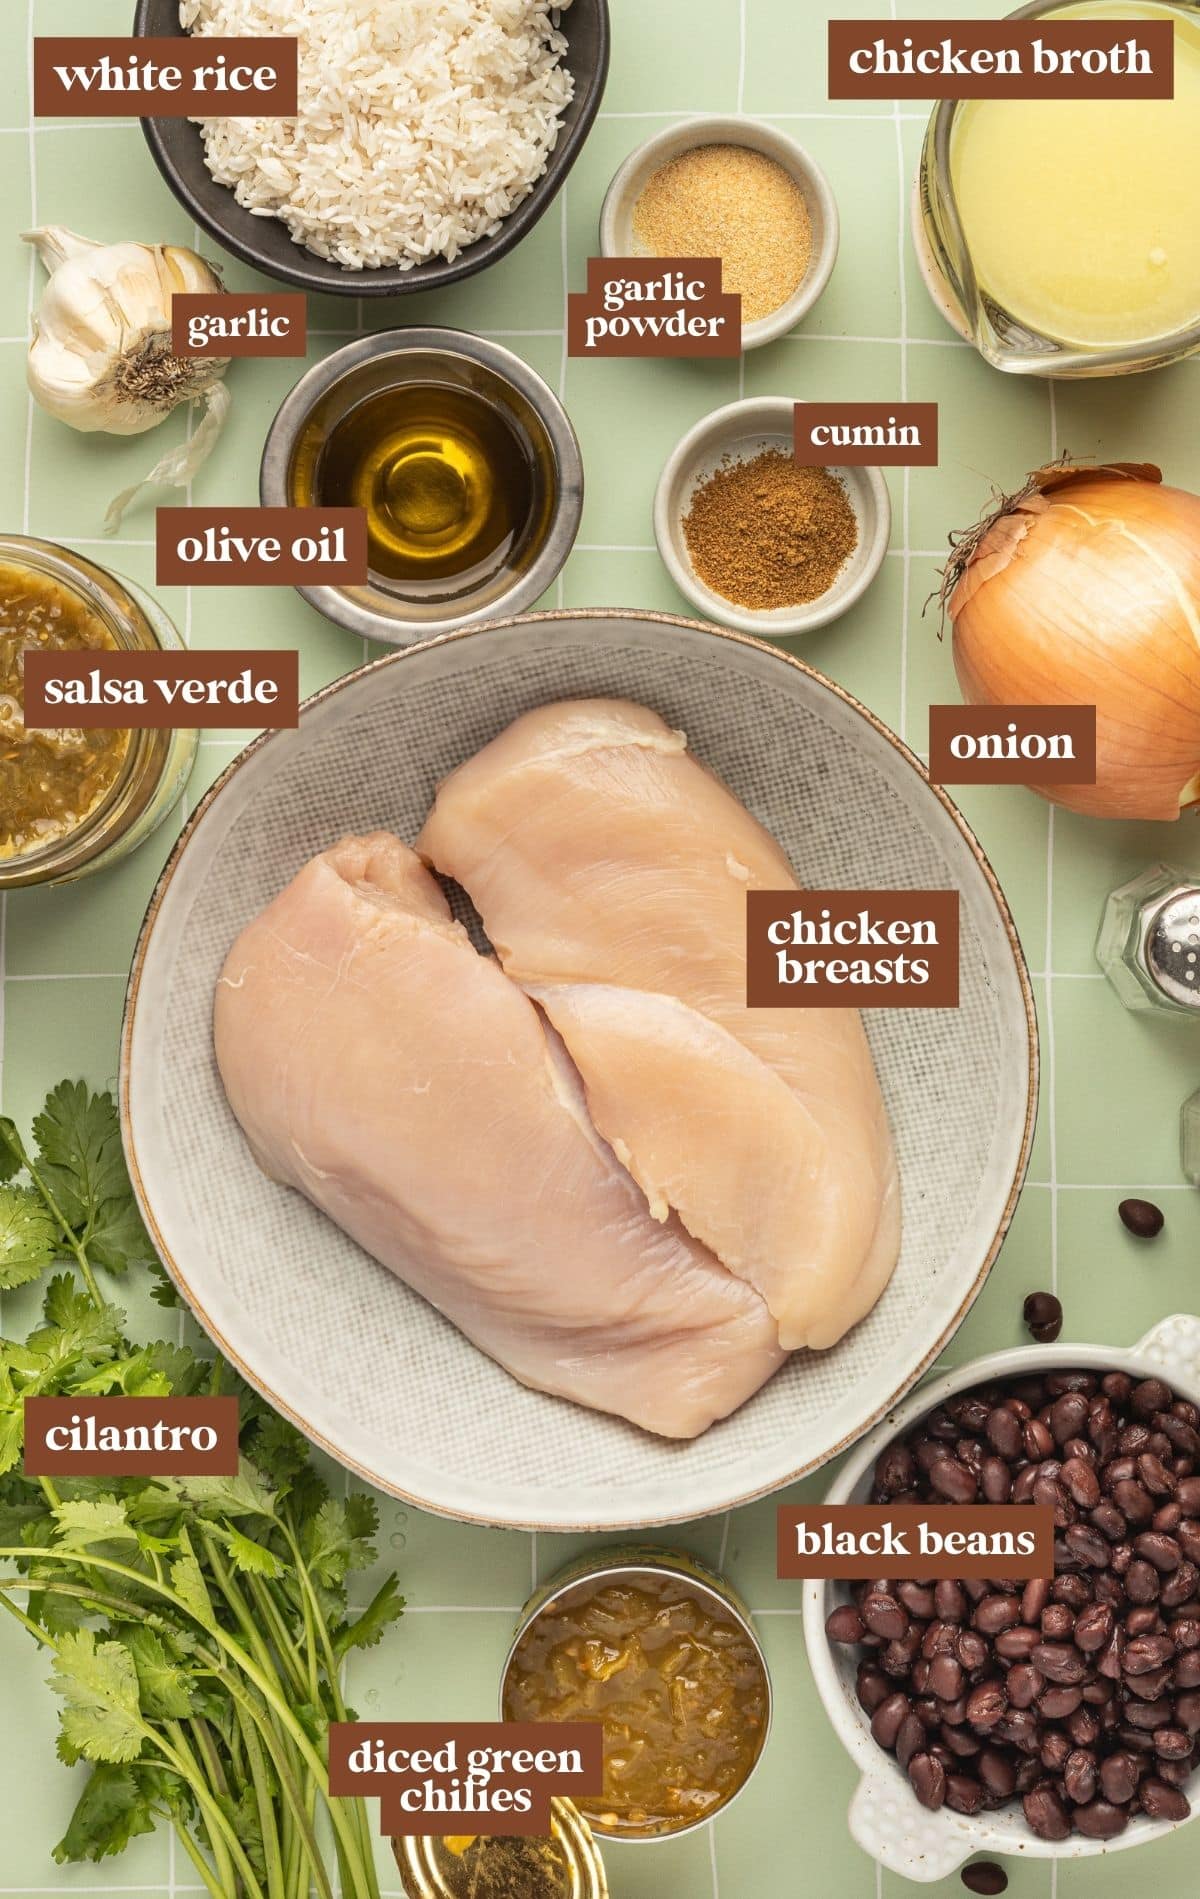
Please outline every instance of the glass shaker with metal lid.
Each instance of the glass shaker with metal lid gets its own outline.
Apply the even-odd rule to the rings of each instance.
[[[570,1801],[555,1798],[551,1804],[551,1835],[546,1838],[412,1836],[392,1841],[405,1899],[608,1899],[608,1887],[601,1855],[586,1821]]]
[[[1113,891],[1106,902],[1096,946],[1097,961],[1127,1009],[1188,1016],[1200,1023],[1200,882],[1161,863]]]

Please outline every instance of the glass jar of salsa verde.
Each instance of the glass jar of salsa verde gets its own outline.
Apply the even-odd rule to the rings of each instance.
[[[143,588],[56,544],[23,536],[0,536],[0,891],[33,885],[64,883],[113,864],[135,849],[171,811],[182,793],[195,758],[198,732],[74,727],[26,729],[24,718],[24,655],[36,649],[101,652],[181,648],[183,641],[161,608]]]

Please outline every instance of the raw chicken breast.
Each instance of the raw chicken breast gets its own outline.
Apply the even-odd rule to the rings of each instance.
[[[214,1028],[217,1060],[230,1103],[265,1171],[299,1190],[525,1384],[626,1418],[664,1436],[688,1439],[735,1409],[769,1377],[784,1357],[766,1304],[673,1221],[655,1223],[638,1188],[590,1123],[574,1069],[533,1005],[451,918],[440,888],[412,852],[392,836],[347,839],[310,862],[234,944],[217,988]]]
[[[781,849],[722,783],[687,752],[685,737],[641,705],[596,699],[547,705],[518,720],[443,783],[416,848],[469,892],[508,974],[528,989],[563,1037],[580,1071],[593,1117],[661,1214],[667,1207],[767,1300],[785,1347],[828,1348],[872,1308],[892,1273],[899,1249],[899,1190],[891,1135],[865,1035],[856,1010],[746,1008],[746,891],[799,887]]]

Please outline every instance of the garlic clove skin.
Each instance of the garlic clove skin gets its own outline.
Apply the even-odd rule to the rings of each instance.
[[[25,234],[52,272],[36,316],[27,366],[28,385],[40,406],[79,431],[137,434],[156,426],[180,401],[197,397],[227,368],[229,359],[176,359],[170,352],[171,298],[177,292],[211,293],[221,290],[220,278],[199,256],[183,247],[96,243],[59,226]]]

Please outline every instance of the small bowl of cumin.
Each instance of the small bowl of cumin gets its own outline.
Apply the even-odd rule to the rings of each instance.
[[[708,618],[741,631],[771,637],[809,632],[834,620],[860,599],[877,575],[888,549],[891,529],[890,496],[880,470],[870,466],[804,467],[794,458],[794,401],[775,397],[741,400],[710,413],[681,439],[664,467],[654,501],[654,531],[660,554],[679,590]]]
[[[721,257],[723,290],[742,296],[742,350],[767,344],[793,329],[812,308],[829,281],[838,253],[840,216],[826,175],[806,149],[765,122],[739,117],[704,116],[678,123],[637,147],[614,174],[600,217],[600,247],[604,257]]]

